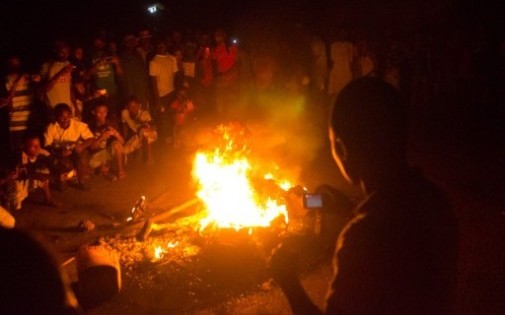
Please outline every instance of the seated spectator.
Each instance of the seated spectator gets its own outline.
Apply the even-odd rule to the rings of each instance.
[[[69,282],[58,266],[55,258],[35,239],[27,234],[15,229],[9,230],[0,228],[0,246],[6,254],[0,255],[0,268],[3,274],[0,284],[0,308],[2,314],[17,315],[29,314],[50,315],[61,315],[82,314],[74,294],[70,288]]]
[[[192,101],[189,97],[187,88],[181,88],[177,93],[176,98],[171,102],[170,109],[172,111],[173,123],[173,144],[174,148],[180,147],[180,138],[179,136],[181,128],[186,122],[188,117],[194,110],[194,106]]]
[[[76,169],[77,173],[77,179],[76,188],[82,190],[89,190],[89,187],[83,183],[84,176],[86,170],[89,146],[95,141],[93,135],[88,126],[88,125],[73,118],[71,108],[66,104],[58,104],[54,109],[54,114],[56,121],[48,126],[45,135],[45,145],[53,155],[56,161],[53,166],[53,175],[55,175],[56,185],[59,190],[63,189],[64,178],[70,172]]]
[[[126,107],[122,112],[122,121],[125,127],[126,143],[123,152],[127,155],[143,147],[146,163],[151,166],[153,163],[152,147],[157,138],[157,132],[155,129],[153,121],[149,112],[141,109],[141,104],[137,97],[131,97],[127,100]]]
[[[38,136],[34,134],[28,134],[24,137],[20,161],[17,167],[16,172],[14,177],[15,181],[15,204],[16,210],[20,210],[22,207],[22,202],[34,191],[39,188],[43,189],[44,193],[44,205],[52,207],[58,207],[58,204],[52,198],[49,185],[50,181],[50,174],[49,170],[51,165],[50,154],[45,150],[41,148],[41,142]]]
[[[124,167],[124,162],[123,145],[125,142],[123,137],[118,131],[117,125],[113,121],[108,118],[108,106],[103,102],[99,102],[95,106],[92,112],[93,118],[89,125],[91,131],[94,135],[96,141],[90,146],[91,152],[90,166],[93,170],[99,168],[101,174],[112,180],[122,179],[126,177],[126,173]],[[112,161],[114,161],[117,172],[117,176],[111,174],[110,171]]]

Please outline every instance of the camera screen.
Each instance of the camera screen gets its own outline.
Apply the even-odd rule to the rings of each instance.
[[[304,197],[304,204],[305,208],[312,209],[316,209],[324,207],[323,206],[322,194],[305,194]]]

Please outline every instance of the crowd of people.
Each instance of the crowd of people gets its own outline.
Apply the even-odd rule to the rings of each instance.
[[[91,48],[60,41],[54,43],[53,58],[44,63],[35,75],[24,70],[22,57],[15,55],[7,57],[0,106],[7,141],[3,141],[2,155],[0,224],[11,227],[15,224],[8,213],[22,208],[24,200],[36,189],[42,189],[45,206],[59,207],[52,193],[53,188],[62,191],[68,186],[84,191],[91,190],[86,180],[95,173],[115,182],[127,177],[127,161],[138,151],[144,164],[155,164],[153,152],[156,145],[177,149],[181,145],[177,134],[192,114],[213,115],[223,120],[238,120],[237,108],[242,108],[245,94],[260,94],[277,89],[306,96],[325,111],[333,102],[341,107],[332,114],[330,140],[335,161],[349,183],[358,185],[371,197],[359,208],[360,212],[344,231],[337,252],[338,272],[332,285],[327,312],[345,310],[351,313],[378,313],[377,308],[391,313],[444,314],[450,307],[456,252],[457,231],[450,208],[442,194],[423,177],[409,168],[405,154],[407,138],[407,114],[399,90],[412,103],[426,104],[435,93],[449,93],[452,83],[456,82],[454,94],[463,93],[465,86],[477,87],[479,100],[485,96],[503,101],[499,83],[493,75],[476,71],[471,75],[466,70],[485,58],[484,50],[476,51],[473,62],[461,53],[457,55],[461,63],[453,68],[446,65],[433,70],[432,65],[441,65],[451,57],[432,58],[429,48],[413,44],[402,47],[393,41],[378,45],[368,38],[341,33],[329,43],[315,37],[307,42],[308,57],[304,66],[295,65],[286,73],[280,85],[278,78],[280,60],[269,54],[254,54],[243,49],[237,40],[229,37],[224,30],[218,29],[214,33],[153,35],[147,30],[123,35],[121,43],[102,34],[93,38]],[[288,298],[295,314],[323,314],[306,295],[297,279],[291,257],[281,250],[273,257],[271,269]],[[505,60],[505,45],[501,45],[496,61]],[[422,248],[430,259],[420,259],[414,248]],[[419,238],[425,230],[431,233],[427,239]],[[453,74],[455,68],[460,72],[451,79],[443,76]],[[505,66],[493,72],[503,76]],[[390,250],[383,250],[383,244],[393,244]],[[431,297],[435,295],[442,297],[435,303]],[[485,64],[474,69],[487,70]],[[405,208],[412,209],[412,213],[406,215]],[[380,77],[363,79],[348,83],[362,77]],[[371,287],[369,279],[379,284]],[[441,212],[442,219],[434,220]]]
[[[427,104],[434,94],[454,93],[457,99],[467,99],[469,79],[473,86],[481,87],[480,92],[469,97],[480,101],[500,93],[500,88],[483,83],[492,76],[488,74],[479,75],[479,70],[488,68],[480,65],[489,50],[483,43],[473,54],[459,53],[456,58],[444,57],[443,53],[431,54],[433,47],[421,44],[429,42],[421,36],[406,40],[381,40],[356,32],[338,31],[330,41],[311,36],[301,39],[291,54],[300,56],[287,66],[280,57],[285,51],[262,50],[250,46],[246,50],[241,42],[221,29],[210,32],[176,32],[152,35],[150,30],[144,29],[136,33],[126,33],[120,39],[102,31],[92,38],[89,46],[58,40],[53,45],[53,56],[41,65],[38,72],[28,72],[20,55],[12,54],[6,58],[0,101],[2,135],[9,140],[2,142],[2,206],[8,209],[20,209],[32,189],[43,188],[46,205],[57,206],[51,195],[51,189],[63,190],[68,184],[83,191],[91,189],[85,180],[92,174],[100,174],[112,181],[124,179],[127,175],[125,164],[134,152],[138,152],[147,165],[153,165],[153,148],[155,144],[176,148],[181,145],[178,133],[193,114],[213,115],[223,120],[236,120],[247,116],[248,103],[264,102],[258,95],[267,94],[273,90],[292,95],[303,94],[319,114],[321,124],[326,126],[328,109],[344,86],[352,80],[361,77],[379,77],[399,89],[410,103]],[[504,49],[500,46],[496,60],[504,59]]]

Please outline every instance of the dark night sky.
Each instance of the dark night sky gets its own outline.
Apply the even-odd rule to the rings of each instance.
[[[398,30],[398,29],[416,31],[420,29],[442,27],[447,23],[459,25],[470,25],[482,22],[493,30],[505,29],[503,24],[505,13],[503,1],[441,0],[394,0],[390,1],[370,0],[257,0],[253,1],[229,0],[161,0],[167,9],[159,18],[158,25],[168,28],[189,26],[199,28],[222,26],[237,30],[248,28],[250,24],[261,23],[275,27],[290,24],[301,24],[312,32],[322,34],[337,26],[362,27]],[[72,42],[85,41],[98,30],[103,28],[121,35],[124,31],[137,31],[139,27],[153,25],[157,20],[148,14],[146,8],[152,1],[142,0],[110,0],[64,1],[2,0],[0,4],[0,25],[2,32],[0,39],[0,50],[2,55],[11,50],[25,54],[30,54],[35,50],[45,50],[54,38],[65,38]]]

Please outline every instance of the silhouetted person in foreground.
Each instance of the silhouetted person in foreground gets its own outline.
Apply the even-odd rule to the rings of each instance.
[[[330,137],[334,159],[346,180],[362,189],[368,197],[356,210],[356,214],[340,234],[335,255],[335,275],[331,285],[324,311],[318,309],[308,297],[296,276],[293,256],[281,247],[271,258],[271,269],[275,278],[288,298],[294,314],[430,314],[451,314],[453,287],[456,273],[457,251],[457,227],[448,202],[442,193],[435,187],[418,171],[409,167],[406,160],[407,115],[395,89],[378,79],[366,78],[354,81],[347,85],[338,96],[331,117]]]
[[[0,227],[0,246],[4,252],[0,257],[0,270],[2,270],[2,281],[0,281],[0,314],[19,315],[33,314],[44,315],[60,315],[81,314],[78,308],[76,299],[62,275],[53,257],[36,241],[26,234],[16,230],[7,230]]]

